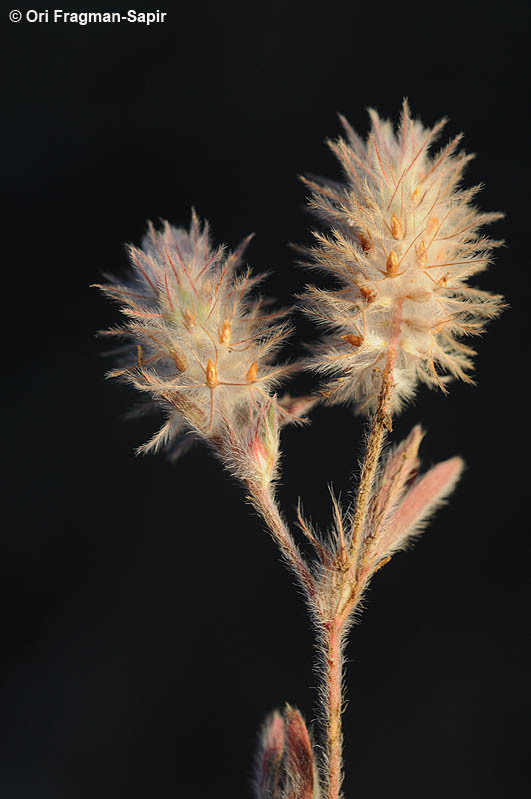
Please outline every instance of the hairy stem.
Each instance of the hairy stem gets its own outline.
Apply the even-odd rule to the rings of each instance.
[[[315,582],[306,562],[297,547],[286,525],[281,516],[270,487],[262,488],[250,482],[246,485],[250,491],[250,498],[253,504],[264,520],[271,534],[276,541],[284,557],[298,578],[310,598],[315,598]]]
[[[365,456],[362,467],[350,537],[351,545],[351,557],[355,564],[359,560],[361,536],[370,499],[371,491],[379,462],[386,431],[392,429],[392,423],[388,409],[393,385],[392,372],[396,357],[398,339],[402,317],[402,301],[398,300],[392,321],[386,364],[382,374],[382,380],[378,404],[372,419]]]
[[[386,432],[392,428],[389,406],[393,386],[392,373],[395,362],[402,315],[402,302],[398,301],[393,315],[386,364],[382,374],[381,388],[377,407],[372,419],[362,466],[355,511],[350,534],[349,570],[337,570],[341,576],[342,596],[337,605],[335,616],[325,627],[325,648],[326,668],[323,687],[326,698],[325,742],[326,752],[326,773],[325,777],[326,799],[340,799],[343,766],[342,761],[342,748],[343,666],[342,641],[343,631],[354,608],[359,600],[362,588],[358,583],[358,569],[363,556],[362,534],[371,496],[374,480],[376,476]]]
[[[379,462],[386,431],[389,427],[390,421],[386,410],[392,386],[392,382],[385,371],[382,378],[382,386],[378,406],[373,416],[368,438],[366,451],[362,467],[356,503],[356,507],[351,530],[351,557],[357,560],[359,554],[361,533],[363,528],[371,494],[373,484]]]
[[[324,640],[326,672],[324,677],[326,696],[326,739],[325,743],[326,751],[326,782],[325,787],[327,799],[339,799],[340,795],[342,779],[342,727],[341,723],[342,703],[343,652],[342,643],[342,625],[336,622],[325,628]]]
[[[321,688],[323,710],[324,754],[323,762],[324,768],[323,781],[326,799],[342,799],[341,789],[343,774],[342,741],[343,677],[343,639],[345,628],[363,590],[359,575],[363,560],[363,531],[386,432],[392,428],[389,408],[393,385],[392,373],[396,358],[402,315],[402,300],[396,303],[391,326],[386,363],[382,373],[380,393],[376,410],[372,418],[357,496],[356,507],[349,535],[346,539],[341,535],[340,551],[326,566],[333,579],[321,583],[317,582],[305,559],[299,551],[278,509],[271,487],[260,485],[250,480],[245,481],[249,492],[249,498],[264,520],[283,555],[304,588],[310,605],[321,622],[317,646],[324,659]],[[309,538],[316,544],[314,537],[306,531]],[[317,544],[318,552],[323,548]]]

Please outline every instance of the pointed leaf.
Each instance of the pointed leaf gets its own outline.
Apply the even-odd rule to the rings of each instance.
[[[364,565],[360,572],[360,580],[365,581],[390,559],[393,553],[404,546],[410,537],[421,532],[425,523],[452,491],[464,467],[464,462],[457,456],[435,466],[420,478],[416,478],[419,466],[418,449],[424,433],[417,425],[405,441],[389,454],[373,494],[364,535],[365,545]]]
[[[424,434],[420,425],[416,425],[412,430],[407,438],[391,451],[387,457],[381,476],[377,484],[371,503],[368,528],[372,537],[377,536],[379,528],[396,506],[402,496],[407,483],[414,477],[419,467],[418,450]]]
[[[256,799],[280,799],[282,761],[285,745],[285,722],[279,711],[274,711],[266,720],[261,731],[255,766],[255,780],[254,784]]]
[[[464,468],[464,461],[459,457],[454,457],[435,466],[413,485],[400,504],[394,517],[386,538],[391,547],[399,546],[405,537],[421,531],[422,526],[444,501],[454,488]]]
[[[287,733],[286,764],[285,764],[287,780],[286,799],[314,799],[314,786],[315,768],[312,748],[307,728],[300,712],[286,704],[285,714]]]

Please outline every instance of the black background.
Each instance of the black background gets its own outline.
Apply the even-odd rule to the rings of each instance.
[[[348,705],[345,715],[346,797],[523,797],[524,721],[527,717],[526,613],[526,467],[519,462],[530,415],[523,377],[529,358],[529,257],[523,242],[529,229],[526,16],[518,3],[332,3],[167,3],[167,22],[157,25],[12,24],[4,13],[4,181],[8,202],[3,241],[3,430],[6,497],[1,555],[2,659],[0,794],[7,799],[190,797],[248,797],[255,732],[267,711],[287,699],[312,719],[315,698],[311,638],[303,602],[238,486],[199,448],[173,467],[163,456],[135,458],[132,450],[154,431],[157,420],[123,423],[132,392],[102,379],[107,364],[95,331],[118,321],[118,312],[88,285],[101,279],[101,272],[126,269],[123,241],[139,243],[147,218],[188,225],[191,205],[212,224],[215,238],[234,246],[250,231],[257,233],[246,256],[256,271],[271,270],[266,291],[287,301],[307,281],[287,243],[309,241],[304,189],[296,176],[306,171],[338,178],[339,169],[323,141],[339,134],[338,110],[365,134],[368,105],[396,120],[403,95],[427,126],[448,114],[447,136],[465,130],[465,148],[479,154],[467,170],[466,185],[485,180],[479,207],[508,214],[491,232],[509,243],[478,285],[505,294],[511,306],[479,342],[476,388],[455,384],[448,398],[426,389],[396,423],[395,441],[420,420],[429,431],[422,448],[426,465],[460,452],[468,467],[453,499],[410,553],[398,555],[375,579],[348,649]],[[329,523],[328,482],[347,495],[360,450],[364,424],[346,408],[316,410],[311,429],[286,431],[281,503],[290,520],[299,494],[315,523]],[[69,2],[69,10],[116,10],[111,8]],[[297,341],[313,334],[299,319]]]

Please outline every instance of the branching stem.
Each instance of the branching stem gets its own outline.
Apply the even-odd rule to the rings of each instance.
[[[371,423],[364,460],[362,466],[355,511],[350,534],[349,571],[340,570],[342,586],[341,599],[338,603],[335,615],[324,627],[324,644],[326,667],[323,677],[323,692],[327,699],[325,725],[326,768],[325,779],[326,799],[341,799],[342,765],[342,729],[341,716],[343,705],[343,664],[342,641],[345,626],[360,597],[362,587],[357,583],[363,547],[362,535],[371,496],[374,480],[377,472],[386,432],[392,428],[389,406],[393,384],[392,375],[395,362],[402,315],[402,302],[398,300],[393,316],[386,364],[382,374],[382,380],[378,404]]]
[[[278,509],[271,487],[261,487],[249,481],[250,499],[263,518],[287,561],[299,579],[317,616],[321,620],[318,647],[325,662],[321,677],[321,694],[323,702],[323,724],[324,742],[323,775],[324,799],[342,799],[341,789],[343,774],[342,739],[343,679],[343,641],[346,627],[364,589],[359,576],[363,565],[363,534],[386,433],[393,428],[389,409],[393,386],[393,369],[395,365],[402,319],[402,300],[397,300],[392,318],[385,366],[383,370],[378,403],[371,421],[356,500],[356,507],[349,533],[344,539],[341,526],[340,548],[336,556],[330,551],[326,564],[332,579],[319,584],[296,545]],[[318,545],[318,555],[323,556]]]
[[[402,300],[398,300],[392,320],[392,327],[386,364],[382,374],[381,388],[377,407],[372,419],[365,456],[363,462],[355,509],[350,536],[351,559],[357,564],[360,554],[360,540],[371,495],[371,491],[378,466],[386,431],[392,430],[392,423],[388,408],[393,386],[392,373],[397,351],[398,340],[402,318]]]

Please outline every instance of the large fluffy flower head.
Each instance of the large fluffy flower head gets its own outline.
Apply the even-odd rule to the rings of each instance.
[[[492,248],[500,244],[477,234],[480,227],[503,216],[499,213],[479,213],[470,203],[480,186],[463,191],[459,185],[463,169],[472,156],[456,152],[461,134],[432,156],[429,151],[446,120],[429,129],[411,118],[406,100],[396,133],[389,121],[383,120],[371,109],[372,129],[364,142],[342,118],[347,138],[328,143],[341,162],[347,184],[304,179],[312,192],[311,207],[321,219],[332,227],[331,233],[316,233],[317,245],[312,251],[312,265],[332,271],[341,282],[341,290],[325,291],[310,286],[304,298],[304,308],[329,333],[315,349],[310,365],[329,378],[322,395],[330,402],[356,401],[361,410],[374,408],[378,400],[383,375],[387,370],[393,385],[390,410],[398,410],[403,401],[411,397],[419,380],[442,389],[453,376],[469,382],[474,350],[460,338],[482,332],[485,321],[499,313],[501,297],[468,286],[467,279],[486,268]]]
[[[283,313],[272,313],[260,298],[249,299],[249,290],[260,278],[252,277],[249,268],[237,272],[248,237],[233,253],[226,253],[224,246],[214,250],[210,244],[208,224],[201,225],[194,212],[190,229],[176,228],[165,222],[159,232],[151,224],[140,248],[129,246],[129,252],[133,274],[125,284],[114,281],[98,287],[121,304],[121,310],[128,320],[123,327],[106,332],[111,335],[125,336],[129,342],[122,354],[123,368],[112,370],[108,375],[128,381],[157,402],[168,416],[163,427],[140,451],[156,450],[163,445],[172,448],[187,440],[183,434],[192,431],[209,440],[222,436],[228,425],[233,429],[246,425],[259,408],[269,400],[270,392],[288,368],[270,363],[274,353],[289,329],[276,321]]]

